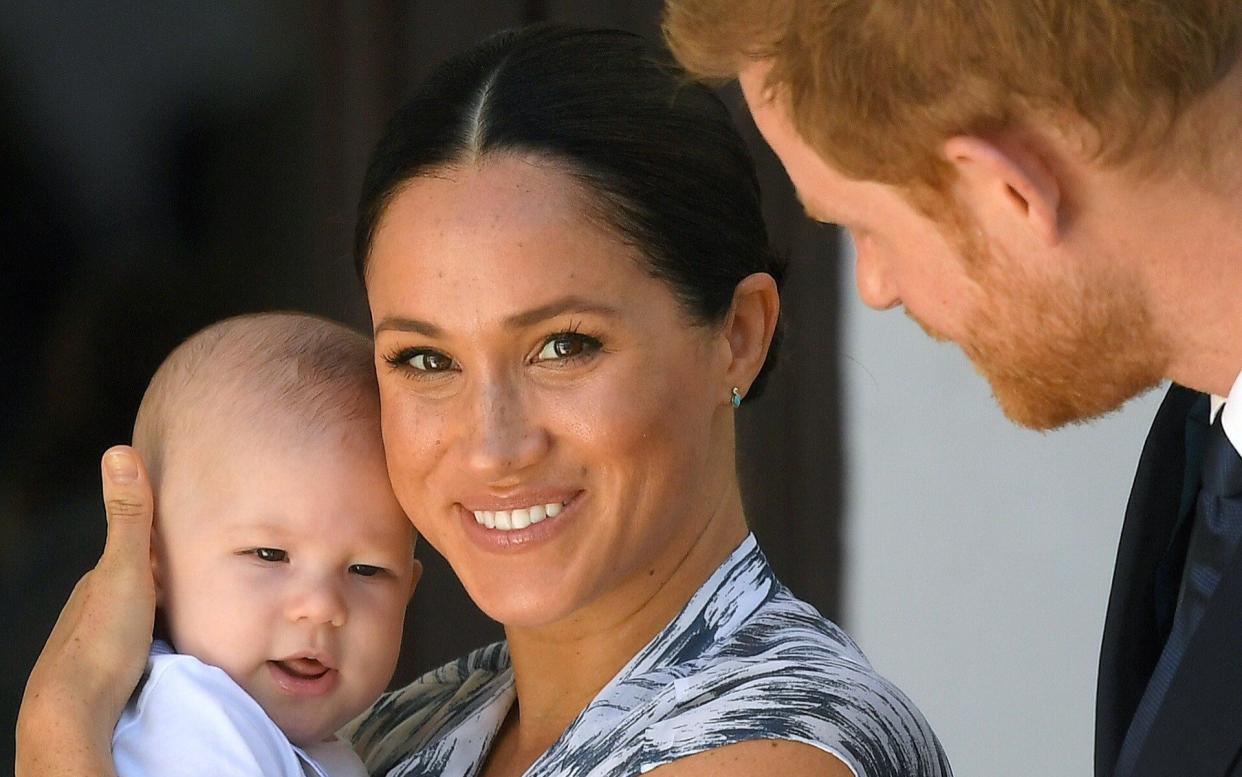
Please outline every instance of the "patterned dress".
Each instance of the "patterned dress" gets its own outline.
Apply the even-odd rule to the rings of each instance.
[[[672,621],[605,686],[562,735],[526,772],[526,777],[597,777],[641,774],[677,759],[729,744],[753,740],[787,740],[808,744],[837,756],[859,777],[949,777],[951,771],[943,750],[921,713],[900,691],[874,671],[852,639],[781,585],[751,535],[729,556]],[[350,733],[371,774],[392,777],[476,776],[516,695],[506,644],[497,643],[476,651],[380,698]]]

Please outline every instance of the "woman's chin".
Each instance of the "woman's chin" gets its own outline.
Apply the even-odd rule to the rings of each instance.
[[[570,616],[577,607],[563,592],[574,590],[566,586],[557,586],[550,590],[541,586],[524,585],[517,580],[478,580],[465,583],[466,592],[486,616],[508,628],[530,629],[549,626]]]

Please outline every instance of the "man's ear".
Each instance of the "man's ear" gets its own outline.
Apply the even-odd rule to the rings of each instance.
[[[744,278],[735,288],[731,308],[724,324],[724,337],[728,347],[730,361],[726,373],[727,386],[722,387],[722,399],[726,398],[735,385],[744,397],[764,363],[769,349],[779,316],[780,300],[775,279],[767,273],[755,273]]]
[[[943,153],[946,159],[957,171],[959,193],[980,220],[993,225],[998,217],[1027,232],[1046,246],[1055,246],[1061,239],[1061,186],[1054,172],[1040,155],[1019,141],[1003,146],[978,136],[958,134],[944,142]]]

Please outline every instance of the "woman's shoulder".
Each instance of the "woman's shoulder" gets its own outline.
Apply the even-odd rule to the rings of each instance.
[[[842,677],[863,685],[889,685],[876,672],[858,646],[845,631],[777,583],[769,596],[742,622],[722,633],[717,634],[709,647],[667,668],[689,683],[719,682],[722,676],[733,676],[738,680],[761,681],[788,688],[809,686],[808,691],[816,693],[835,693],[840,690],[834,680]]]
[[[921,712],[902,691],[876,671],[844,631],[781,587],[741,625],[694,659],[670,667],[668,713],[649,734],[667,745],[663,759],[668,761],[731,743],[764,739],[802,742],[834,754],[860,775],[900,774],[939,777],[951,773],[943,750]]]
[[[859,647],[845,631],[822,615],[811,605],[797,598],[778,582],[770,596],[737,628],[714,644],[700,659],[704,666],[770,667],[772,662],[788,663],[793,672],[792,677],[803,679],[826,679],[830,676],[844,674],[867,676],[874,675],[875,671]]]

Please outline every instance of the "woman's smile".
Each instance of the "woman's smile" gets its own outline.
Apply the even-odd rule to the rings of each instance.
[[[567,492],[560,488],[559,494],[551,497],[546,493],[527,494],[504,498],[482,498],[469,500],[470,507],[460,506],[467,536],[483,549],[503,552],[527,550],[553,538],[578,515],[583,491]]]

